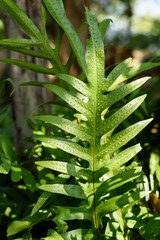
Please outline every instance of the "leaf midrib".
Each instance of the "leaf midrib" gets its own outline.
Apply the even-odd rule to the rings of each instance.
[[[97,233],[97,237],[99,240],[98,227],[97,219],[96,204],[96,198],[95,181],[95,159],[96,161],[95,157],[96,153],[95,155],[96,141],[96,119],[97,103],[97,88],[98,78],[97,69],[96,52],[94,47],[94,54],[95,64],[96,74],[95,72],[96,77],[94,93],[94,114],[93,112],[94,116],[94,130],[93,128],[94,133],[93,150],[93,188],[94,204],[94,212],[95,224]]]

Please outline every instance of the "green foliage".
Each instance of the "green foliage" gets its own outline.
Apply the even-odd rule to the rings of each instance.
[[[123,82],[144,71],[160,65],[160,63],[143,63],[137,66],[129,67],[131,59],[127,59],[114,68],[112,72],[105,79],[105,60],[103,39],[104,33],[108,26],[109,20],[105,21],[98,26],[96,17],[85,8],[87,23],[89,27],[90,38],[86,43],[86,52],[85,52],[78,36],[65,14],[62,0],[42,0],[42,20],[43,32],[40,32],[34,24],[18,6],[11,0],[0,0],[0,6],[5,9],[26,33],[31,39],[3,39],[0,43],[4,45],[1,49],[7,49],[46,59],[53,65],[50,69],[35,64],[12,59],[4,59],[0,61],[16,65],[25,69],[40,73],[51,74],[59,78],[61,84],[57,84],[33,82],[21,83],[22,86],[33,85],[46,88],[55,93],[63,101],[58,103],[59,108],[63,115],[57,114],[50,115],[40,114],[33,119],[47,126],[51,126],[53,130],[41,132],[37,131],[33,141],[37,143],[38,148],[34,148],[31,155],[39,148],[43,149],[40,161],[36,161],[39,179],[42,184],[38,187],[44,191],[39,198],[32,211],[31,215],[14,221],[8,227],[8,237],[28,229],[30,230],[23,235],[23,239],[32,239],[30,231],[34,226],[45,219],[52,219],[55,224],[55,230],[49,230],[47,237],[41,239],[87,239],[128,239],[127,233],[125,229],[128,225],[124,226],[124,222],[121,211],[135,203],[149,193],[138,188],[139,183],[143,176],[142,168],[135,164],[125,166],[141,149],[140,144],[124,147],[131,140],[150,123],[152,119],[139,121],[117,132],[117,127],[127,119],[141,104],[147,95],[140,96],[133,99],[112,114],[112,108],[117,102],[143,85],[149,79],[145,77],[128,83]],[[6,174],[11,170],[12,181],[18,182],[22,177],[27,188],[33,193],[36,189],[36,182],[31,172],[19,164],[12,145],[4,135],[1,139],[1,154],[2,158],[1,173]],[[60,32],[55,49],[51,48],[45,28],[47,9],[59,25]],[[70,57],[66,65],[62,64],[59,54],[61,42],[64,32],[68,38],[72,49]],[[76,56],[82,71],[78,79],[68,74],[74,58]],[[42,179],[43,174],[41,171],[46,169],[54,171],[55,176],[43,184]],[[64,113],[64,106],[71,110],[72,115]],[[27,48],[36,46],[40,48],[39,52]],[[47,210],[38,210],[45,204],[49,206]],[[70,221],[77,224],[72,228]],[[43,151],[49,152],[43,158]],[[147,224],[143,231],[147,234]],[[46,203],[51,199],[50,204]]]

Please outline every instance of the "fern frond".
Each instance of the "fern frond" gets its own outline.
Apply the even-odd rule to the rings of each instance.
[[[114,104],[125,97],[144,84],[150,77],[142,78],[129,83],[120,84],[141,72],[160,65],[160,63],[143,63],[140,65],[130,67],[131,57],[125,60],[114,68],[109,75],[105,78],[105,57],[103,39],[110,20],[106,20],[99,25],[95,16],[91,14],[87,8],[85,8],[87,21],[91,38],[86,42],[86,53],[78,35],[66,16],[62,0],[42,0],[42,25],[43,33],[40,32],[34,24],[12,0],[0,0],[0,6],[4,8],[30,37],[32,39],[15,39],[1,40],[0,43],[4,45],[1,49],[6,49],[13,50],[28,55],[41,58],[48,59],[52,65],[50,69],[34,64],[12,59],[4,59],[0,61],[15,65],[35,72],[55,75],[60,79],[61,85],[47,83],[27,82],[20,85],[25,86],[32,85],[47,88],[68,104],[67,106],[77,112],[73,117],[46,115],[33,116],[35,120],[43,122],[61,130],[62,137],[53,132],[49,135],[39,136],[34,136],[34,141],[40,141],[42,145],[55,151],[55,147],[74,156],[74,164],[72,160],[55,158],[54,160],[37,161],[36,165],[55,171],[57,176],[51,184],[40,185],[40,189],[44,191],[33,208],[31,219],[48,199],[53,194],[63,195],[67,200],[69,197],[76,198],[80,204],[75,207],[71,201],[69,206],[53,206],[52,210],[55,214],[54,221],[57,225],[57,232],[53,232],[54,238],[67,240],[68,239],[84,240],[95,239],[108,239],[107,230],[104,232],[103,228],[106,223],[102,221],[106,215],[119,209],[144,197],[146,192],[135,190],[139,178],[143,173],[141,167],[136,167],[130,166],[125,168],[125,164],[135,156],[141,149],[140,143],[125,149],[125,145],[130,141],[152,121],[152,119],[145,120],[135,123],[127,128],[118,131],[117,127],[135,111],[145,99],[146,95],[143,95],[132,100],[120,108],[111,115],[109,111]],[[55,49],[51,48],[47,35],[46,29],[46,25],[47,9],[59,25],[60,29],[58,38],[55,45]],[[71,45],[72,51],[68,63],[64,66],[61,61],[59,54],[62,38],[65,32]],[[70,220],[88,220],[89,226],[73,230],[67,232],[67,226],[64,233],[59,226]],[[68,74],[75,55],[82,70],[78,78],[73,77]],[[40,46],[41,52],[27,49],[27,47]],[[73,121],[77,115],[78,117],[77,121]],[[11,229],[9,228],[10,235],[12,235]],[[66,183],[68,179],[71,183]],[[16,229],[13,233],[17,233]]]

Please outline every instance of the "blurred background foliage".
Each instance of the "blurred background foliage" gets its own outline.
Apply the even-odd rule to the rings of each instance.
[[[133,58],[132,65],[147,61],[160,61],[160,0],[86,0],[85,3],[90,9],[93,14],[96,14],[99,22],[106,18],[112,19],[105,37],[106,67],[111,66],[106,73],[107,75],[114,66],[130,56]],[[141,142],[143,149],[139,155],[133,160],[142,164],[145,174],[144,179],[144,186],[146,190],[151,190],[150,196],[147,196],[143,203],[132,206],[124,212],[125,219],[131,239],[160,239],[160,230],[153,231],[154,226],[159,229],[160,220],[159,216],[160,212],[160,134],[159,126],[160,122],[160,68],[156,68],[139,75],[138,77],[149,75],[153,77],[141,88],[130,95],[129,101],[139,95],[147,93],[148,95],[143,105],[128,119],[124,121],[120,128],[126,127],[134,122],[138,120],[142,120],[148,117],[155,117],[151,124],[133,141]],[[50,182],[54,176],[50,171],[44,172],[42,168],[35,171],[32,159],[45,159],[51,153],[46,152],[42,146],[37,145],[18,154],[15,161],[22,173],[21,180],[18,184],[16,181],[11,182],[10,177],[0,174],[0,199],[1,203],[0,208],[0,225],[1,223],[4,231],[0,231],[0,238],[5,240],[6,232],[6,225],[14,219],[23,217],[30,213],[31,208],[37,197],[37,186],[34,179],[35,177],[39,181],[46,181]],[[10,83],[3,80],[9,77],[8,70],[9,66],[1,63],[0,68],[0,136],[6,136],[5,141],[13,141],[13,128],[14,124],[13,117],[14,113],[12,99],[10,95],[12,87]],[[84,20],[84,8],[81,0],[64,0],[66,12],[70,20],[77,30]],[[58,33],[58,29],[53,19],[48,15],[47,31],[53,46]],[[33,133],[38,132],[43,135],[46,127],[28,120],[29,125]],[[62,53],[62,61],[65,62],[70,50],[70,47],[66,39],[63,39]],[[4,164],[4,159],[8,159],[7,154],[7,148],[0,142],[0,165]],[[0,39],[6,38],[5,27],[1,9],[0,20]],[[86,27],[81,37],[85,47],[85,41],[88,37],[88,31]],[[75,62],[71,73],[75,75],[80,71],[78,66]],[[4,50],[0,52],[0,58],[5,58],[7,54]],[[126,103],[125,98],[123,103],[118,103],[116,107],[118,107],[112,111],[116,111],[121,105]],[[52,113],[58,112],[58,107],[52,106]],[[30,175],[26,176],[27,169],[32,169]],[[14,146],[12,144],[12,151],[16,154]],[[11,169],[14,175],[14,163]],[[148,222],[153,229],[148,229]],[[36,191],[36,195],[31,194]],[[64,115],[67,113],[59,113]]]

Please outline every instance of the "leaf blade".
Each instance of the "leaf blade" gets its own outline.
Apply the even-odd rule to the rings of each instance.
[[[88,161],[92,160],[92,158],[89,153],[89,150],[71,141],[67,140],[63,138],[53,137],[46,136],[42,137],[38,136],[40,137],[34,137],[34,139],[41,141],[43,142],[41,143],[46,143],[50,145],[50,147],[55,146],[69,153],[86,160]]]
[[[126,71],[125,71],[120,75],[119,76],[109,90],[116,88],[120,83],[135,76],[140,73],[151,69],[155,67],[160,66],[160,63],[148,62],[144,63],[138,64],[137,65],[130,67],[127,68]]]
[[[97,151],[97,155],[98,157],[102,157],[106,154],[110,154],[114,152],[118,149],[123,146],[133,138],[145,127],[154,119],[149,119],[147,120],[141,121],[132,125],[124,130],[118,133],[113,136],[108,144],[105,144],[99,147],[99,149]]]
[[[52,84],[44,84],[44,87],[47,88],[52,91],[66,102],[74,108],[81,113],[83,113],[87,118],[90,114],[90,109],[87,108],[87,103],[84,102],[74,96],[70,93],[64,89],[56,85]]]
[[[149,79],[151,78],[149,77],[143,77],[145,78],[141,78],[118,88],[106,95],[104,97],[103,105],[101,105],[100,109],[102,110],[109,107],[109,106],[113,105],[113,104],[126,96],[141,86]]]
[[[100,214],[109,213],[107,212],[112,212],[127,205],[140,199],[144,197],[148,194],[145,190],[144,192],[142,191],[140,192],[136,191],[138,192],[129,193],[122,195],[114,197],[101,203],[97,208],[97,212]]]
[[[101,136],[106,133],[110,131],[115,128],[129,116],[139,107],[146,97],[146,95],[142,95],[142,96],[136,98],[131,101],[117,111],[108,118],[102,121],[101,125],[99,127],[100,131],[99,129],[98,135]]]
[[[56,126],[64,130],[65,131],[70,133],[82,139],[89,141],[93,137],[90,134],[89,129],[67,119],[60,117],[48,115],[41,115],[37,116],[34,116],[34,119],[44,121],[46,123],[48,123]]]
[[[0,62],[4,62],[10,64],[12,64],[25,69],[35,72],[46,74],[55,74],[55,68],[54,70],[51,68],[47,68],[36,64],[23,61],[14,59],[1,59]]]
[[[37,39],[42,39],[42,38],[41,34],[39,30],[34,24],[27,16],[23,11],[14,1],[10,0],[1,0],[0,2],[0,6],[5,9],[8,13],[19,25],[28,35],[33,37]]]
[[[80,186],[76,185],[66,184],[48,184],[44,185],[41,185],[39,188],[46,191],[50,192],[64,195],[77,198],[82,199],[86,199],[86,197],[83,192]]]
[[[63,80],[69,84],[77,90],[84,94],[84,95],[88,95],[86,96],[90,95],[89,92],[89,90],[86,84],[78,79],[72,76],[66,75],[68,74],[58,73],[60,74],[56,74],[56,78],[57,77]]]
[[[65,14],[63,3],[61,0],[60,1],[44,0],[44,2],[47,8],[53,17],[61,27],[63,29],[67,36],[74,51],[79,63],[86,75],[87,75],[86,64],[84,50],[81,43],[79,38],[73,26],[69,21]]]
[[[60,161],[38,161],[36,162],[35,163],[35,164],[43,167],[48,168],[52,170],[58,171],[69,175],[72,176],[79,178],[83,178],[85,179],[91,176],[88,173],[87,175],[86,169],[69,163]]]

